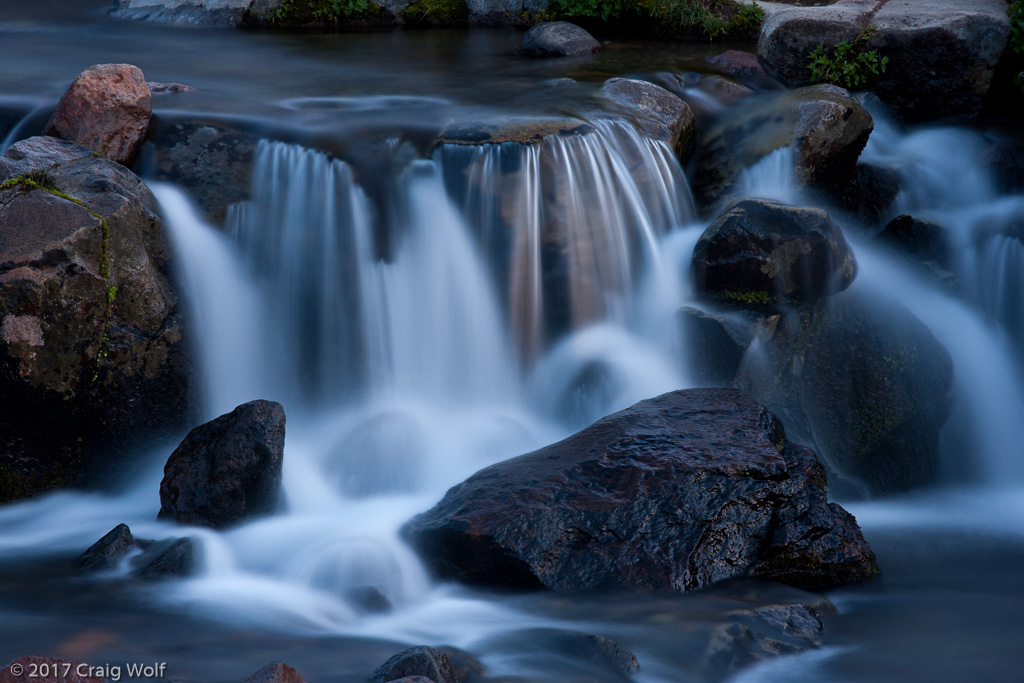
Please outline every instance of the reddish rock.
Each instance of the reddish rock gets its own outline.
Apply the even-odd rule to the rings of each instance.
[[[152,112],[151,91],[139,67],[126,64],[102,64],[91,67],[78,76],[61,98],[54,114],[46,128],[45,134],[78,143],[111,160],[129,166],[133,163],[145,138]]]
[[[718,55],[706,58],[707,63],[720,73],[730,76],[743,79],[768,79],[769,77],[756,54],[737,50],[729,50]]]
[[[244,683],[305,683],[305,679],[293,668],[289,666],[282,661],[270,662],[245,680]]]
[[[79,675],[91,673],[89,665],[59,659],[30,656],[26,656],[17,659],[10,663],[0,674],[0,683],[105,683],[106,678],[84,675]]]

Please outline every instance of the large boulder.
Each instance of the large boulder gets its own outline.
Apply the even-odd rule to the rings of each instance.
[[[101,64],[90,67],[78,76],[61,98],[53,115],[45,130],[45,134],[80,144],[102,156],[127,166],[132,165],[145,139],[152,112],[151,92],[142,72],[138,67],[127,64]]]
[[[822,301],[813,311],[786,315],[770,339],[763,339],[760,362],[742,366],[735,385],[777,411],[797,430],[797,437],[815,445],[825,464],[854,490],[875,495],[903,491],[932,483],[939,473],[939,436],[949,411],[953,374],[952,358],[927,327],[897,302],[863,298],[852,290]]]
[[[489,467],[452,488],[434,508],[407,522],[402,532],[440,577],[478,584],[564,591],[628,588],[679,592],[693,590],[730,578],[752,576],[815,589],[873,578],[874,558],[851,515],[827,500],[825,473],[811,451],[786,440],[781,422],[770,411],[735,389],[696,389],[669,393],[607,417],[561,442]]]
[[[682,159],[688,158],[696,142],[696,124],[694,114],[685,102],[664,88],[645,81],[622,78],[611,78],[603,84],[602,92],[605,97],[626,111],[644,136],[665,142]]]
[[[256,516],[272,513],[277,508],[281,479],[286,416],[281,405],[272,401],[256,400],[238,406],[231,412],[193,429],[169,457],[160,487],[161,517],[173,519],[180,523],[222,528],[244,522]]]
[[[163,23],[223,27],[239,26],[249,9],[254,4],[254,0],[114,0],[109,14],[117,18]]]
[[[855,179],[857,161],[873,128],[873,120],[865,108],[844,89],[829,85],[818,85],[777,93],[768,93],[753,97],[728,110],[707,128],[700,140],[701,155],[694,188],[702,205],[711,206],[735,193],[739,174],[776,150],[789,147],[793,152],[795,186],[817,189],[832,193],[839,193]]]
[[[538,57],[566,56],[592,53],[600,50],[601,46],[599,42],[584,29],[574,24],[562,21],[540,23],[528,30],[516,50],[517,54]]]
[[[856,276],[856,262],[841,230],[822,209],[793,207],[776,201],[760,199],[741,199],[733,202],[702,234],[693,251],[691,271],[696,292],[714,297],[722,303],[764,309],[769,307],[806,306],[848,287]]]
[[[773,8],[763,25],[757,50],[767,70],[789,85],[800,86],[811,83],[808,56],[820,43],[833,48],[840,41],[855,42],[865,27],[874,27],[862,49],[877,50],[889,60],[885,72],[871,78],[866,86],[907,120],[924,120],[978,114],[1010,32],[1005,0],[901,0],[897,2],[878,2],[874,0],[842,0],[828,7],[795,7]]]
[[[124,466],[112,453],[128,454],[146,438],[180,426],[188,414],[189,363],[182,340],[176,297],[168,278],[169,252],[151,193],[141,180],[122,166],[97,156],[82,146],[47,136],[17,142],[0,157],[0,379],[0,474],[6,485],[0,488],[0,500],[20,497],[44,488],[80,483],[93,465]]]

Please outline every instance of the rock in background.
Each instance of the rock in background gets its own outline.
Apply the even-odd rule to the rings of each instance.
[[[82,146],[47,136],[17,142],[0,159],[0,349],[0,479],[0,499],[13,500],[43,489],[81,483],[96,467],[111,470],[125,465],[124,457],[156,434],[181,426],[188,416],[190,363],[183,343],[178,302],[168,277],[169,253],[152,194],[142,181],[121,165],[97,156]]]

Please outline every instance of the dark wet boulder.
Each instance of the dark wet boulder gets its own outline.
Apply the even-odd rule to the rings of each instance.
[[[240,405],[231,412],[193,429],[169,457],[160,487],[161,510],[159,516],[182,523],[221,528],[241,523],[254,517],[274,512],[278,506],[285,434],[285,415],[281,404],[271,401],[257,400]]]
[[[92,572],[113,569],[131,551],[139,547],[128,526],[122,523],[118,525],[85,551],[77,560],[78,567],[84,572]]]
[[[947,269],[950,264],[949,246],[947,241],[945,228],[933,221],[914,217],[906,214],[901,214],[889,222],[877,237],[881,241],[920,263],[933,263]]]
[[[949,411],[954,368],[948,352],[925,325],[901,304],[879,298],[866,299],[852,290],[820,302],[813,310],[785,314],[770,338],[764,337],[758,363],[744,364],[736,378],[736,385],[786,418],[798,439],[813,445],[834,476],[829,478],[845,487],[847,493],[882,495],[931,484],[939,473],[939,437]]]
[[[890,213],[890,208],[900,191],[902,184],[902,176],[897,169],[866,162],[858,162],[853,176],[848,183],[831,194],[830,198],[839,207],[850,212],[867,223],[877,225]]]
[[[33,656],[25,656],[11,661],[0,673],[0,683],[39,683],[44,681],[48,683],[106,683],[107,679],[101,676],[89,675],[97,671],[100,667],[93,667],[88,664],[61,659]]]
[[[142,71],[138,67],[127,64],[101,64],[90,67],[80,74],[62,96],[52,117],[45,130],[45,134],[80,144],[101,156],[130,167],[139,153],[146,136],[152,112],[151,93]]]
[[[876,50],[889,60],[885,72],[870,76],[865,88],[876,94],[906,120],[918,121],[978,114],[1010,32],[1004,0],[906,0],[877,3],[860,0],[842,0],[828,7],[774,7],[763,26],[758,45],[758,52],[766,69],[789,86],[802,86],[812,82],[807,57],[820,43],[831,48],[843,41],[855,44],[866,26],[872,26],[860,48],[867,51]]]
[[[390,612],[393,608],[392,603],[380,589],[372,585],[360,585],[349,589],[345,594],[346,600],[351,606],[362,613],[375,614]]]
[[[194,541],[190,538],[173,538],[156,542],[152,541],[140,542],[140,546],[144,549],[143,553],[133,558],[130,563],[134,567],[133,574],[137,577],[150,580],[158,580],[177,577],[188,577],[195,571],[197,549]]]
[[[696,389],[669,393],[607,417],[560,442],[482,470],[450,490],[434,508],[408,521],[401,531],[440,577],[476,584],[563,591],[627,588],[679,592],[697,589],[728,578],[755,576],[814,589],[872,578],[875,562],[852,516],[827,500],[825,473],[811,451],[787,441],[781,422],[760,404],[733,389]]]
[[[855,176],[857,161],[873,128],[873,120],[865,108],[844,89],[829,85],[816,85],[785,92],[767,93],[749,98],[724,113],[703,131],[700,140],[700,156],[694,190],[703,206],[711,207],[742,190],[737,185],[741,173],[774,151],[789,147],[793,154],[793,177],[796,185],[836,194],[846,188]]]
[[[720,303],[762,310],[793,305],[808,305],[848,287],[856,276],[856,262],[841,230],[822,209],[793,207],[776,201],[760,199],[740,199],[731,203],[700,237],[693,251],[691,271],[696,292],[715,298]]]
[[[516,50],[517,54],[528,56],[545,57],[574,55],[591,53],[600,50],[601,46],[599,42],[585,30],[574,24],[562,21],[539,23],[527,31]]]
[[[374,671],[371,680],[377,683],[387,683],[409,677],[421,677],[437,683],[460,683],[446,655],[432,647],[422,646],[415,646],[402,651],[394,655]]]
[[[249,9],[254,4],[254,0],[114,0],[110,13],[115,18],[161,23],[218,27],[232,27],[240,25]]]
[[[687,158],[693,150],[696,139],[696,124],[694,115],[689,106],[677,96],[665,89],[652,83],[635,79],[613,78],[603,83],[602,93],[606,98],[625,111],[643,135],[649,138],[665,142],[682,159]]]
[[[0,159],[0,444],[0,500],[11,500],[43,489],[82,483],[98,470],[113,470],[125,465],[125,456],[157,434],[180,426],[187,417],[190,367],[182,339],[177,302],[168,274],[169,251],[152,194],[142,181],[123,166],[96,156],[83,146],[49,137],[36,137],[12,145]]]
[[[185,191],[214,225],[223,225],[228,206],[250,199],[251,179],[253,160],[258,141],[254,135],[224,127],[194,122],[185,122],[158,127],[153,137],[155,176],[160,180],[172,182]]]
[[[267,664],[259,670],[247,678],[243,683],[305,683],[305,680],[293,667],[289,666],[282,661],[276,661]]]

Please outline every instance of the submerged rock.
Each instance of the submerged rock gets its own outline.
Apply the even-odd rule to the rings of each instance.
[[[787,7],[774,9],[763,25],[758,45],[758,53],[768,70],[790,86],[801,86],[811,83],[807,56],[820,44],[832,47],[841,41],[855,42],[866,26],[872,27],[861,49],[877,51],[889,60],[885,72],[870,76],[865,87],[875,93],[905,119],[916,121],[978,114],[1010,32],[1004,0],[902,0],[898,2],[866,2],[862,0],[841,0],[828,7]]]
[[[42,489],[79,483],[97,467],[110,468],[125,461],[113,455],[130,453],[152,435],[180,425],[188,416],[189,363],[182,341],[176,297],[168,277],[169,251],[151,192],[141,180],[121,165],[97,156],[83,146],[49,137],[36,137],[12,145],[0,159],[0,445],[0,500],[10,500]]]
[[[289,666],[282,661],[276,661],[267,664],[259,670],[247,678],[243,683],[305,683],[305,679],[293,668]]]
[[[700,389],[668,393],[607,417],[563,441],[486,468],[450,490],[439,504],[406,524],[402,532],[440,577],[478,584],[564,591],[630,588],[680,592],[697,589],[728,578],[754,575],[813,590],[874,577],[874,558],[853,518],[838,506],[827,502],[825,474],[811,451],[786,440],[782,424],[767,409],[734,389]]]
[[[726,615],[725,621],[714,629],[705,654],[705,668],[717,674],[734,672],[762,661],[785,655],[793,654],[821,647],[823,626],[819,607],[801,604],[776,604],[735,610]],[[826,601],[825,606],[832,608]]]
[[[645,81],[622,78],[611,78],[602,85],[602,93],[611,101],[630,112],[632,119],[642,134],[649,138],[662,141],[669,145],[680,159],[686,159],[692,151],[696,140],[696,124],[694,115],[689,106],[677,96],[661,87]]]
[[[527,31],[516,50],[517,54],[529,56],[543,57],[576,55],[591,53],[600,50],[601,45],[591,34],[577,25],[562,21],[539,23]]]
[[[194,571],[196,564],[196,543],[190,538],[174,538],[156,542],[147,542],[143,545],[144,553],[132,559],[131,563],[134,568],[133,574],[138,577],[151,580],[190,576]]]
[[[62,96],[52,117],[45,130],[45,134],[79,144],[108,159],[130,167],[141,148],[147,132],[152,112],[151,91],[139,67],[127,64],[101,64],[90,67],[80,74]]]
[[[169,457],[160,489],[161,508],[159,517],[173,519],[180,523],[222,528],[243,522],[257,516],[271,513],[277,508],[281,478],[286,415],[280,403],[263,400],[257,400],[238,406],[235,410],[193,429]]]
[[[447,657],[459,683],[474,683],[481,680],[487,673],[487,667],[478,659],[467,651],[451,646],[440,646],[435,649]]]
[[[780,93],[768,93],[749,98],[727,111],[703,132],[700,142],[700,157],[695,182],[695,192],[705,207],[713,207],[742,189],[737,186],[740,173],[776,150],[788,147],[793,151],[793,177],[796,186],[816,189],[835,194],[841,193],[855,178],[857,161],[873,128],[873,120],[865,108],[844,89],[829,85],[817,85]]]
[[[731,386],[745,354],[754,338],[753,321],[741,321],[711,314],[694,307],[687,306],[680,310],[679,319],[686,343],[687,361],[697,383],[704,386]]]
[[[856,274],[856,262],[841,230],[822,209],[792,207],[772,200],[758,199],[740,199],[731,203],[703,233],[694,248],[692,259],[692,277],[696,292],[712,296],[722,303],[758,309],[795,305],[809,305],[849,287]]]
[[[394,655],[374,671],[371,680],[377,683],[387,683],[408,678],[424,678],[435,683],[460,683],[446,655],[436,649],[425,646],[415,646],[402,651]]]

